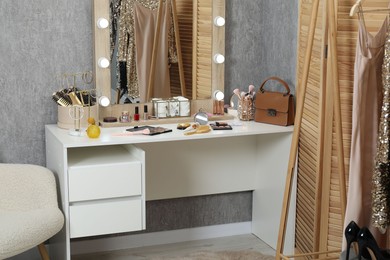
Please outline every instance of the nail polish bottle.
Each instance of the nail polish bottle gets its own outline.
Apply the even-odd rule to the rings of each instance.
[[[148,106],[146,105],[144,105],[144,111],[143,118],[144,120],[148,120],[148,115],[149,117],[148,112]]]
[[[135,108],[134,121],[139,121],[139,116],[140,118],[139,113],[139,109],[137,105]]]

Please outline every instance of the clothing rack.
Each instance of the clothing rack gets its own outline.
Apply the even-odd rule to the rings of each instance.
[[[149,83],[147,88],[147,92],[146,101],[150,100],[153,96],[154,77],[156,66],[157,53],[159,44],[159,36],[161,31],[162,7],[164,0],[159,0],[158,14],[157,19],[157,28],[155,34],[153,45],[151,65],[151,69],[149,75]],[[186,91],[183,65],[179,31],[176,4],[176,0],[171,0],[172,6],[173,19],[175,31],[175,41],[177,49],[178,62],[181,91],[181,96],[186,96]]]
[[[355,4],[352,7],[350,11],[350,15],[351,17],[358,13],[362,14],[363,13],[367,13],[384,12],[390,12],[390,8],[373,9],[367,10],[363,10],[362,5],[364,1],[365,0],[357,0]]]
[[[351,17],[358,13],[362,14],[363,13],[369,13],[386,12],[390,12],[390,8],[371,9],[367,10],[363,10],[362,5],[364,1],[365,0],[357,0],[355,4],[352,7],[350,11],[350,15]]]
[[[316,252],[312,252],[300,254],[286,255],[283,254],[285,236],[293,182],[297,156],[298,145],[307,85],[316,24],[316,20],[318,15],[319,4],[319,0],[313,0],[311,15],[307,41],[307,46],[303,68],[301,89],[298,89],[297,104],[296,114],[288,167],[287,172],[284,196],[280,222],[276,254],[276,259],[288,259],[298,257],[313,256],[317,258],[321,255],[340,252],[339,250],[327,251],[317,251],[319,248],[314,248]],[[329,27],[328,32],[328,38],[329,52],[328,60],[332,77],[332,82],[327,82],[327,87],[329,83],[334,86],[328,89],[325,99],[329,99],[327,104],[333,104],[332,107],[328,107],[332,113],[327,113],[335,116],[336,141],[339,177],[341,208],[341,218],[343,227],[346,205],[346,186],[345,177],[344,154],[342,134],[341,111],[338,70],[337,51],[335,3],[332,1],[324,1],[326,6],[326,22]],[[320,146],[320,150],[329,149],[327,142],[323,141]],[[332,127],[326,127],[324,137],[331,135]],[[330,190],[322,190],[322,196],[330,197]],[[318,177],[322,179],[322,170],[319,170]],[[319,230],[320,223],[316,223],[315,229]]]
[[[386,8],[384,9],[378,9],[362,10],[358,11],[357,13],[371,13],[386,12],[390,12],[390,8]]]

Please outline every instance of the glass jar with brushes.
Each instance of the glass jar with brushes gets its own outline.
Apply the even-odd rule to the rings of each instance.
[[[238,101],[237,108],[237,115],[239,119],[243,121],[247,121],[254,120],[255,111],[254,102],[255,88],[253,85],[249,85],[248,90],[248,92],[242,91],[241,92],[238,88],[234,89],[233,94],[231,100],[235,97],[236,97]]]

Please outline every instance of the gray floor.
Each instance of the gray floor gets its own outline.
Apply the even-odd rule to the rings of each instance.
[[[93,254],[72,256],[72,260],[129,260],[127,259],[136,260],[141,260],[150,259],[158,257],[169,258],[178,258],[187,256],[197,252],[215,251],[214,252],[229,250],[230,251],[236,251],[249,250],[259,252],[265,255],[275,255],[275,251],[269,246],[252,234],[242,235],[226,237],[211,239],[191,241],[186,242],[154,246],[107,252]]]

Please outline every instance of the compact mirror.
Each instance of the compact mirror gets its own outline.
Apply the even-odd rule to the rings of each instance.
[[[194,122],[199,123],[201,125],[206,125],[208,122],[208,117],[207,113],[206,113],[201,110],[199,112],[195,114],[194,118]]]

